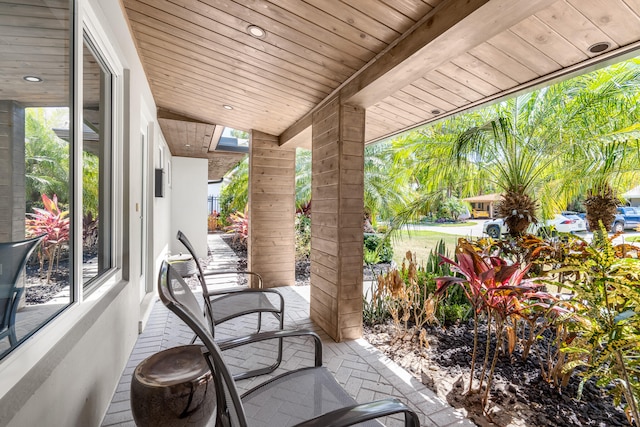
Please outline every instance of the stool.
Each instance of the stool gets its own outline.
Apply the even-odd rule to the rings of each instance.
[[[196,262],[190,254],[184,254],[180,253],[180,254],[167,257],[167,260],[178,274],[183,277],[191,276],[197,274],[197,269]]]
[[[216,408],[215,389],[210,369],[201,351],[202,345],[185,345],[164,350],[154,354],[141,362],[133,372],[130,397],[132,413],[137,426],[164,426],[168,427],[181,426],[206,426]]]

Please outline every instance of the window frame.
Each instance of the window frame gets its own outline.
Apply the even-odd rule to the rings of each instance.
[[[120,60],[100,22],[100,18],[94,9],[85,1],[77,1],[81,4],[76,35],[74,42],[75,75],[74,84],[78,86],[78,90],[74,91],[74,122],[74,171],[79,177],[74,181],[72,211],[74,247],[79,249],[73,252],[74,262],[73,282],[75,296],[74,301],[80,303],[99,288],[105,285],[113,285],[122,279],[123,211],[123,149],[125,100],[124,95],[124,68]],[[108,101],[111,112],[110,126],[104,129],[106,134],[111,140],[106,179],[110,180],[109,211],[110,225],[107,234],[111,237],[109,258],[112,266],[86,283],[82,279],[82,205],[83,108],[82,110],[83,61],[84,42],[88,42],[88,47],[109,73],[111,77],[110,94]]]
[[[69,62],[70,132],[71,139],[69,172],[70,190],[70,255],[72,262],[70,273],[70,303],[54,316],[35,330],[23,341],[0,361],[0,398],[6,396],[37,366],[38,376],[55,368],[48,360],[69,351],[68,345],[76,342],[78,336],[82,336],[108,308],[129,283],[123,279],[123,234],[125,217],[124,208],[124,152],[126,99],[125,94],[125,69],[101,22],[109,22],[99,10],[95,9],[89,0],[69,0],[70,42]],[[85,35],[89,38],[111,72],[112,80],[112,115],[109,130],[111,137],[111,156],[109,170],[111,182],[111,205],[109,210],[111,217],[111,267],[98,276],[85,288],[82,283],[82,135],[83,128],[82,105],[82,55]]]

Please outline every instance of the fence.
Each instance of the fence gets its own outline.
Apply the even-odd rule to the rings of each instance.
[[[220,212],[219,201],[219,197],[213,196],[208,196],[208,212],[210,215],[213,211]]]

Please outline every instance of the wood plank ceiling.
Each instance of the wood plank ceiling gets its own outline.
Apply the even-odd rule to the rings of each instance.
[[[309,114],[332,95],[339,94],[349,102],[366,108],[366,141],[371,142],[572,72],[636,53],[640,43],[640,0],[192,0],[121,0],[158,107],[161,111],[160,122],[173,154],[213,159],[219,152],[216,142],[223,125],[242,130],[254,129],[279,136],[281,144],[309,146]],[[28,106],[64,105],[68,68],[58,65],[68,43],[67,0],[0,0],[1,78],[17,82],[3,88],[2,99],[14,99]],[[46,79],[36,86],[22,81],[25,52],[31,59],[28,66]],[[264,38],[253,38],[247,31],[249,25],[258,25],[267,32]],[[227,163],[221,159],[211,162],[225,169],[238,154],[225,154]],[[591,53],[588,48],[597,43],[609,44],[603,52]]]
[[[403,58],[422,65],[402,70],[404,77],[391,79],[391,93],[372,89],[369,94],[354,96],[355,102],[366,107],[366,141],[371,142],[559,76],[564,72],[591,65],[596,59],[634,52],[640,39],[640,0],[470,0],[198,0],[122,0],[157,103],[160,107],[194,119],[245,130],[257,129],[303,146],[309,145],[308,114],[337,90],[348,91],[350,86],[370,84],[362,74],[382,75],[384,67],[393,68],[394,55],[404,54],[402,44],[423,43]],[[256,25],[267,31],[264,38],[253,38],[246,29],[251,25]],[[608,43],[604,52],[591,53],[588,48],[597,43]],[[470,13],[463,12],[465,2],[474,5]],[[223,105],[233,105],[233,110],[224,110]]]
[[[70,79],[69,64],[70,4],[69,0],[0,0],[0,78],[2,82],[0,93],[0,99],[18,102],[25,107],[69,107],[70,101],[69,93]],[[85,127],[93,129],[100,129],[100,108],[101,68],[88,48],[83,48],[83,111]],[[96,154],[98,149],[97,142],[86,139],[84,149]],[[28,82],[24,76],[32,76],[40,78],[40,82]],[[68,129],[56,130],[68,140]]]
[[[26,107],[38,106],[47,107],[69,106],[69,57],[68,53],[69,41],[69,0],[33,0],[23,3],[16,1],[0,0],[0,78],[3,82],[0,92],[0,99],[17,101]],[[22,79],[26,75],[41,77],[44,81],[36,83],[29,82]]]

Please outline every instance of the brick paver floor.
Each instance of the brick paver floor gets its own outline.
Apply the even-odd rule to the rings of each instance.
[[[462,414],[440,399],[419,381],[363,339],[336,343],[312,323],[309,317],[309,287],[303,286],[278,288],[285,298],[285,329],[301,328],[312,329],[320,335],[323,341],[323,363],[332,373],[343,387],[360,403],[394,396],[404,402],[418,413],[423,426],[475,426],[472,422],[464,418]],[[135,426],[131,412],[129,397],[131,377],[136,366],[147,357],[163,349],[189,343],[193,335],[184,324],[158,301],[155,305],[147,326],[138,339],[116,390],[111,404],[101,426]],[[303,366],[312,366],[312,347],[309,343],[294,339],[285,343],[282,365],[273,374],[237,382],[238,391],[242,393],[273,376]],[[233,372],[270,364],[275,353],[275,343],[262,343],[223,352],[225,360]],[[258,317],[251,315],[222,324],[216,328],[216,337],[236,336],[249,333],[255,328]],[[213,235],[209,241],[215,252],[226,251],[222,257],[227,261],[233,258],[233,254],[219,237]],[[263,318],[263,330],[273,329],[278,325],[272,316],[268,315]],[[400,425],[399,419],[393,418],[384,421],[389,426]]]

